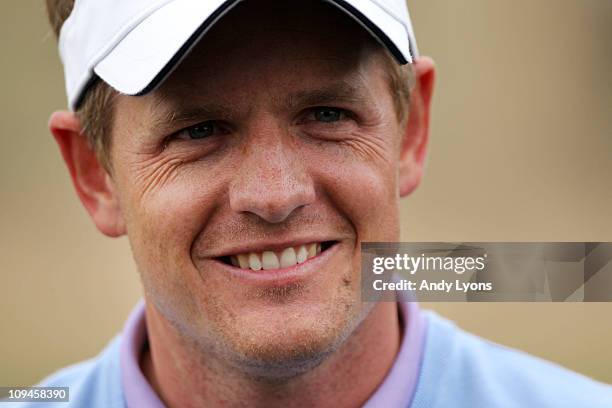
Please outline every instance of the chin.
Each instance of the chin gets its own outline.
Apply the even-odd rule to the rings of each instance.
[[[227,326],[223,335],[228,361],[237,369],[250,377],[269,382],[284,381],[301,375],[314,369],[340,348],[360,322],[364,314],[361,303],[347,299],[346,301],[318,302],[308,305],[300,304],[293,307],[282,307],[275,310],[266,309],[242,314],[240,319]]]

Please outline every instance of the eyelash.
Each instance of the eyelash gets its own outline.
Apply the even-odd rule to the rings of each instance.
[[[177,132],[171,137],[172,139],[187,140],[202,140],[207,139],[216,135],[229,133],[222,121],[208,120],[185,128]],[[211,133],[208,135],[204,135],[201,137],[190,137],[193,136],[190,132],[194,132],[198,130],[198,128],[203,128],[207,126],[212,127]]]
[[[299,122],[302,123],[312,122],[319,123],[325,125],[331,125],[342,122],[349,119],[353,119],[353,114],[349,111],[345,109],[336,107],[328,106],[316,106],[308,109],[304,119]],[[317,113],[324,110],[330,111],[334,111],[338,113],[339,117],[338,119],[327,122],[323,120],[317,120],[316,117]]]

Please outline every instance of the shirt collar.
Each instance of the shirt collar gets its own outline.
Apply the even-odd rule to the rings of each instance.
[[[127,407],[138,407],[165,408],[165,406],[153,389],[142,372],[139,363],[140,357],[147,342],[147,333],[145,315],[145,307],[144,300],[140,300],[131,313],[124,327],[120,355],[120,361],[122,376],[122,383]]]
[[[416,302],[410,302],[403,299],[398,304],[399,315],[403,322],[403,332],[401,346],[393,366],[382,383],[364,406],[368,408],[385,407],[408,407],[413,397],[418,380],[423,351],[426,328],[424,318]],[[164,408],[165,406],[153,389],[142,372],[139,363],[140,357],[147,342],[147,333],[144,302],[142,299],[133,309],[124,327],[120,354],[121,376],[127,407],[136,407]]]

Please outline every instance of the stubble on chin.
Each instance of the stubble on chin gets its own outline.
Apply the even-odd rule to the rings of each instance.
[[[298,294],[305,289],[298,284],[285,288],[275,288],[260,292],[259,297],[264,296],[267,302],[276,302],[273,307],[262,307],[258,312],[238,314],[226,306],[221,300],[211,296],[201,310],[208,316],[193,316],[187,319],[167,319],[178,335],[193,363],[203,367],[208,371],[232,373],[236,376],[273,384],[285,382],[312,370],[328,359],[342,346],[367,315],[371,307],[362,303],[347,279],[342,289],[333,299],[308,302],[300,301]],[[189,328],[184,324],[191,321]]]

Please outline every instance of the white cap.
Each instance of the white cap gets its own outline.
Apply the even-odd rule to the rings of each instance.
[[[242,0],[76,0],[71,14],[62,27],[59,42],[60,54],[64,65],[67,95],[70,109],[76,109],[90,84],[98,77],[122,94],[131,95],[141,95],[151,91],[161,83],[183,59],[197,42],[221,17]],[[408,9],[404,0],[324,0],[336,6],[358,22],[389,50],[400,64],[411,63],[418,53]]]

